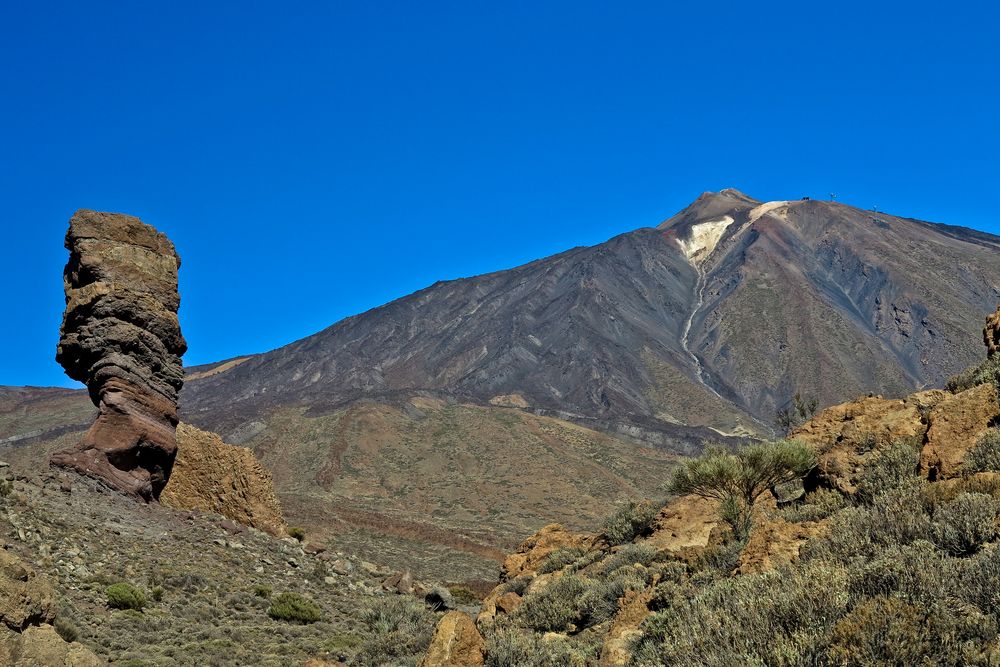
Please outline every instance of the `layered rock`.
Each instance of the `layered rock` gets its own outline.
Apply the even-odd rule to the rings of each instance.
[[[86,383],[91,399],[100,410],[96,421],[77,446],[52,456],[52,462],[101,480],[121,492],[148,500],[156,499],[168,481],[176,452],[177,398],[184,381],[181,355],[187,350],[176,313],[179,307],[178,278],[180,259],[168,237],[133,216],[80,210],[72,217],[65,244],[71,255],[64,273],[66,305],[56,358],[71,378]]]
[[[215,512],[245,525],[276,534],[283,534],[286,529],[281,507],[275,492],[271,476],[249,449],[227,444],[215,433],[203,431],[187,424],[180,424],[177,429],[177,452],[172,474],[160,497],[162,503],[171,507]]]

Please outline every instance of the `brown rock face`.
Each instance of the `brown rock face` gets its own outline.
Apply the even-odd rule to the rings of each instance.
[[[240,523],[276,534],[284,534],[286,527],[280,504],[275,493],[271,476],[249,449],[227,444],[215,433],[203,431],[187,424],[180,424],[177,429],[177,453],[171,476],[159,499],[165,505],[182,509],[196,509],[218,513]]]
[[[71,378],[85,383],[100,415],[76,447],[53,455],[52,464],[73,468],[129,495],[149,500],[158,498],[170,474],[176,450],[177,397],[183,383],[181,356],[187,349],[177,318],[179,256],[166,236],[132,216],[81,210],[72,217],[65,244],[71,255],[64,273],[66,306],[56,358]]]
[[[989,358],[994,357],[1000,350],[1000,306],[995,312],[987,316],[986,320],[986,324],[983,331],[984,341],[987,348]]]
[[[996,385],[990,383],[977,386],[955,395],[949,396],[936,405],[930,413],[930,424],[920,458],[921,471],[931,480],[945,479],[961,475],[966,455],[1000,414],[1000,404]]]
[[[516,552],[507,556],[502,566],[501,573],[501,580],[506,581],[522,575],[535,572],[551,553],[561,548],[577,547],[587,549],[593,546],[596,540],[596,536],[586,533],[574,533],[567,530],[560,524],[551,524],[544,527],[521,543]]]

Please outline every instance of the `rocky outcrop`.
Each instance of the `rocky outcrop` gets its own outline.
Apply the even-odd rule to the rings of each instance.
[[[0,665],[12,667],[97,667],[101,663],[89,649],[76,642],[70,643],[63,640],[51,624],[56,615],[55,596],[52,588],[27,565],[12,554],[0,549]]]
[[[182,509],[195,509],[216,513],[243,524],[278,535],[286,532],[286,525],[270,474],[249,449],[225,443],[217,434],[201,430],[188,424],[180,424],[176,431],[178,449],[171,476],[160,497],[161,504]]]
[[[589,549],[594,545],[597,539],[595,535],[587,533],[576,533],[566,530],[561,524],[549,524],[522,542],[518,547],[517,551],[507,556],[503,563],[501,573],[501,580],[506,581],[522,575],[534,573],[552,552],[564,548],[578,548]]]
[[[870,396],[827,408],[791,433],[791,437],[807,443],[816,450],[818,458],[818,475],[823,484],[847,494],[855,494],[857,477],[878,444],[911,437],[922,441],[929,426],[925,417],[933,407],[948,395],[942,391],[936,390],[915,394],[905,399],[886,399],[879,396]]]
[[[420,663],[420,667],[481,667],[484,663],[485,642],[471,618],[465,613],[454,611],[445,614],[438,623],[426,655]]]
[[[1000,306],[996,311],[987,316],[985,325],[983,332],[984,342],[987,348],[987,354],[988,358],[994,357],[1000,350]]]
[[[987,430],[1000,413],[1000,406],[996,384],[990,383],[977,386],[957,394],[948,396],[934,406],[929,415],[929,426],[920,458],[921,471],[931,480],[952,478],[961,474],[966,455],[976,442]]]
[[[641,542],[658,550],[681,554],[688,553],[698,553],[711,543],[713,534],[721,523],[718,514],[718,501],[687,494],[673,500],[661,509],[651,525],[651,534]]]
[[[77,446],[52,456],[52,463],[71,468],[102,481],[123,493],[148,500],[156,499],[166,484],[174,462],[178,395],[183,383],[181,356],[186,350],[177,315],[179,305],[178,282],[179,256],[166,236],[132,216],[80,210],[72,217],[65,242],[71,256],[64,272],[66,306],[56,358],[70,377],[86,384],[91,398],[100,411],[96,421]]]
[[[813,522],[791,523],[778,516],[759,517],[745,548],[742,550],[736,572],[740,574],[760,573],[773,570],[798,560],[800,549],[810,540],[825,533],[828,525],[826,522]]]

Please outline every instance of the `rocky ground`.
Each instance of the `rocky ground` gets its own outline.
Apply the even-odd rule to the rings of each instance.
[[[0,476],[15,478],[8,494],[0,499],[0,541],[8,554],[18,556],[51,583],[57,594],[60,624],[74,627],[79,641],[102,659],[116,665],[299,665],[312,658],[332,662],[353,661],[368,632],[359,619],[361,610],[396,593],[386,591],[380,583],[392,573],[345,554],[320,552],[291,538],[279,539],[213,515],[137,503],[76,475],[45,472],[39,475],[12,474],[5,467]],[[307,626],[271,619],[267,612],[273,597],[290,590],[314,599],[322,611],[322,620]],[[105,589],[116,582],[129,582],[144,591],[149,604],[143,611],[109,610]]]

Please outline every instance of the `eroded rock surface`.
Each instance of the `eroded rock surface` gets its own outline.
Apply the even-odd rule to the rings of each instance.
[[[100,663],[95,655],[83,645],[64,641],[51,624],[56,615],[55,595],[50,585],[35,573],[33,569],[16,556],[0,549],[0,665],[15,667],[97,667]]]
[[[178,449],[172,474],[160,497],[160,501],[167,506],[183,509],[196,509],[220,514],[240,523],[277,535],[283,534],[287,529],[270,474],[249,449],[225,443],[217,434],[201,430],[188,424],[180,424],[176,431]]]
[[[983,331],[984,341],[987,348],[987,353],[989,358],[994,357],[1000,350],[1000,306],[996,311],[987,316],[985,326]]]
[[[71,378],[86,383],[91,399],[100,410],[96,421],[77,446],[52,456],[52,462],[94,477],[127,494],[149,500],[157,498],[168,481],[176,452],[177,398],[184,381],[181,357],[186,350],[177,315],[179,305],[178,278],[180,259],[168,237],[133,216],[80,210],[72,217],[65,242],[71,256],[64,272],[66,306],[56,358]]]
[[[420,663],[420,667],[478,667],[484,664],[485,643],[475,624],[467,614],[455,610],[444,615],[438,623],[426,655]]]

